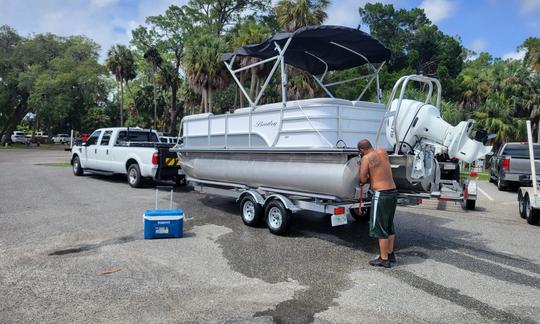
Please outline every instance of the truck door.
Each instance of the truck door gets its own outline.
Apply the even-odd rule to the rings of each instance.
[[[111,140],[112,130],[105,130],[96,148],[95,169],[105,171],[112,171],[110,163],[110,149],[109,145]]]
[[[92,134],[88,139],[86,142],[86,146],[84,148],[85,163],[83,163],[84,168],[95,169],[96,167],[96,162],[97,146],[98,140],[101,134],[100,130],[93,132]]]

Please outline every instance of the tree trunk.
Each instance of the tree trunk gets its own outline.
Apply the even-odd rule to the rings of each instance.
[[[244,96],[241,89],[239,87],[237,92],[239,96],[239,108],[243,108],[244,106]],[[245,81],[245,74],[243,70],[240,75],[240,76],[239,80],[242,87]]]
[[[257,77],[255,68],[251,68],[251,73],[250,90],[249,95],[251,99],[251,100],[255,100],[256,84],[256,77]]]
[[[156,92],[156,70],[157,69],[153,68],[153,98],[154,112],[154,116],[153,121],[154,129],[157,129],[157,111]]]
[[[7,124],[2,131],[3,136],[0,139],[0,143],[3,147],[7,142],[11,144],[11,134],[15,131],[16,127],[21,121],[28,112],[28,106],[27,102],[29,95],[25,94],[10,117]]]
[[[120,88],[121,92],[120,101],[120,127],[123,127],[123,82],[124,81],[120,82]]]
[[[171,133],[175,133],[176,131],[176,124],[178,115],[177,98],[177,93],[178,89],[177,85],[173,85],[172,87],[171,85],[171,105],[170,120],[168,132]]]
[[[212,94],[212,90],[211,86],[208,86],[208,95],[207,93],[208,99],[208,112],[211,113],[212,113],[213,109]]]

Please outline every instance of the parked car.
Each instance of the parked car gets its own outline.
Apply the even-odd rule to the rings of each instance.
[[[512,185],[531,186],[531,170],[529,158],[529,151],[528,144],[523,142],[519,143],[515,142],[504,144],[491,159],[489,171],[490,177],[490,181],[496,183],[499,190],[503,190]],[[540,172],[540,144],[533,144],[533,147],[537,172]],[[540,177],[539,173],[536,177]]]
[[[22,131],[14,131],[12,135],[11,136],[11,142],[14,143],[18,143],[27,144],[28,142],[24,132]]]
[[[133,187],[141,187],[145,179],[166,180],[172,180],[182,184],[185,177],[178,162],[176,153],[170,152],[171,144],[160,143],[157,132],[151,130],[136,128],[116,127],[118,128],[106,128],[95,130],[85,142],[77,143],[72,149],[72,156],[71,161],[74,175],[79,176],[83,175],[85,171],[106,175],[119,174],[125,174],[129,185]]]
[[[56,136],[52,138],[53,143],[58,144],[58,143],[62,144],[69,143],[70,141],[70,136],[67,134],[57,134]]]

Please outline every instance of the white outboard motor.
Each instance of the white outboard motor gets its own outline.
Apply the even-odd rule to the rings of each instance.
[[[474,124],[474,120],[462,121],[456,126],[452,126],[441,118],[439,109],[432,105],[412,100],[402,99],[399,114],[394,122],[395,115],[388,118],[386,124],[386,130],[387,138],[391,145],[395,145],[399,140],[399,152],[406,154],[410,154],[421,146],[431,145],[435,155],[446,153],[451,158],[457,158],[466,162],[470,163],[482,157],[491,151],[491,147],[469,138],[469,133]],[[396,112],[398,107],[399,100],[395,99],[391,104],[390,112]]]
[[[426,191],[435,190],[439,187],[440,175],[439,163],[437,157],[446,155],[450,158],[456,158],[469,163],[475,161],[491,151],[491,146],[485,146],[480,142],[470,139],[469,134],[474,124],[473,120],[460,122],[457,126],[453,126],[442,119],[440,113],[441,87],[440,83],[437,79],[421,75],[409,75],[401,78],[396,82],[390,97],[386,115],[377,135],[377,142],[383,127],[385,127],[387,140],[394,148],[394,156],[408,156],[405,174],[401,174],[400,178],[406,178],[407,182]],[[415,81],[425,85],[428,92],[424,102],[404,98],[405,90],[409,81]],[[430,104],[435,84],[437,92],[436,105]],[[398,88],[400,91],[399,98],[395,100]]]

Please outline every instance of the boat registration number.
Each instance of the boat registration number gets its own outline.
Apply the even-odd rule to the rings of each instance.
[[[347,224],[347,218],[346,214],[341,214],[343,215],[332,215],[331,218],[331,222],[332,226],[338,226]]]

